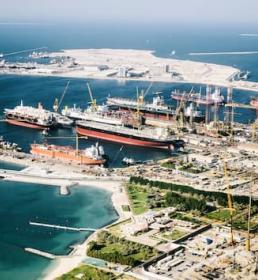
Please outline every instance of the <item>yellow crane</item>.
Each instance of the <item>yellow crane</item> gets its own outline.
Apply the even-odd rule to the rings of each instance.
[[[93,96],[89,83],[87,83],[87,86],[90,98],[91,101],[88,103],[90,103],[92,108],[95,110],[97,110],[97,103],[96,99],[93,98]]]
[[[223,161],[224,165],[224,176],[227,186],[227,192],[228,208],[230,212],[230,244],[233,245],[234,245],[233,225],[233,215],[235,210],[233,206],[233,198],[229,181],[228,172],[228,166],[224,159]]]
[[[246,246],[246,250],[249,251],[251,250],[250,239],[250,232],[251,216],[252,199],[252,186],[254,186],[257,179],[258,178],[254,178],[250,183],[250,190],[249,199],[248,216],[247,233]]]

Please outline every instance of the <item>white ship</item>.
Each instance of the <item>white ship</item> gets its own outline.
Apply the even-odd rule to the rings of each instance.
[[[67,117],[55,112],[56,113],[53,113],[54,118],[56,119],[57,125],[64,128],[68,128],[72,126],[74,123],[75,122],[71,119]]]
[[[202,112],[195,109],[193,103],[190,103],[188,107],[186,107],[184,114],[187,117],[199,118],[203,118]]]
[[[5,109],[4,112],[6,121],[11,124],[26,127],[37,129],[44,129],[53,127],[57,125],[57,123],[53,113],[44,109],[43,108],[41,104],[39,104],[38,108],[37,108],[30,106],[24,106],[22,101],[21,100],[21,104],[13,109]]]
[[[71,108],[67,107],[66,107],[62,110],[61,114],[64,116],[74,120],[93,121],[101,123],[105,123],[115,125],[121,125],[122,123],[121,117],[121,113],[112,111],[109,110],[107,106],[103,105],[102,106],[98,105],[95,109],[91,106],[87,108],[84,112],[81,108],[75,106]]]

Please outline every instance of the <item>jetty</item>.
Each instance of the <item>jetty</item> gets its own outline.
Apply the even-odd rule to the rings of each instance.
[[[59,229],[67,230],[71,231],[75,231],[79,232],[86,231],[95,232],[96,230],[97,229],[89,228],[85,228],[83,227],[79,228],[66,226],[51,224],[42,223],[30,221],[29,224],[31,225],[45,227]]]
[[[29,247],[27,248],[23,249],[27,252],[38,255],[39,256],[44,257],[48,259],[52,259],[50,260],[57,259],[55,258],[58,257],[53,254],[39,250],[38,249],[30,248]]]

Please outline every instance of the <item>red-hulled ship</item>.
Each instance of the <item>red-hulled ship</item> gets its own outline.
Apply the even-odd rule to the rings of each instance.
[[[69,146],[62,146],[42,144],[32,144],[30,153],[35,155],[47,157],[64,161],[68,161],[82,164],[87,165],[101,165],[105,164],[106,160],[104,157],[104,151],[103,147],[98,145],[98,144],[92,146],[84,150],[77,150]]]
[[[143,126],[136,128],[130,127],[126,127],[122,125],[118,126],[107,124],[103,124],[95,122],[88,122],[78,121],[76,124],[76,130],[79,135],[84,135],[90,137],[118,143],[122,144],[138,146],[156,148],[161,148],[172,149],[176,146],[182,146],[184,142],[182,140],[178,140],[174,135],[170,135],[168,130],[163,128],[154,128]]]

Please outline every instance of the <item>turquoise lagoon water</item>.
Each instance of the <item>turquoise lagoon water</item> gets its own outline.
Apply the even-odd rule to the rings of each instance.
[[[23,251],[25,247],[30,247],[56,254],[67,254],[71,250],[69,246],[82,241],[89,235],[86,233],[80,233],[39,227],[30,225],[28,221],[36,221],[44,223],[57,224],[78,227],[84,227],[99,228],[117,219],[117,215],[112,205],[110,193],[102,190],[89,187],[76,187],[72,188],[70,196],[60,196],[59,191],[57,187],[24,183],[0,181],[0,255],[0,279],[5,280],[28,279],[38,279],[51,263],[47,260],[41,257]]]

